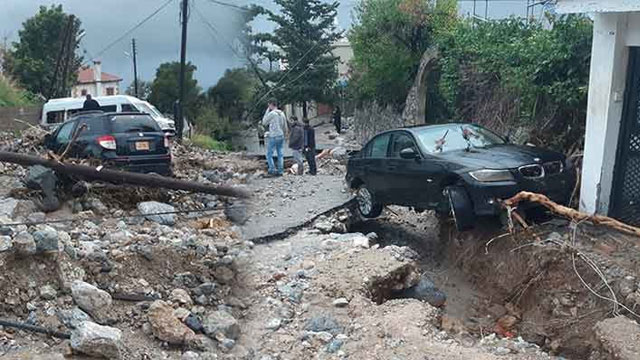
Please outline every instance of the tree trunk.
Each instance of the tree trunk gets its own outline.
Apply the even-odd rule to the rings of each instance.
[[[306,101],[303,101],[302,104],[303,115],[303,119],[307,119],[307,105]]]
[[[0,162],[5,162],[17,164],[24,166],[41,165],[52,169],[58,173],[77,177],[89,181],[102,181],[117,184],[128,184],[154,188],[161,188],[206,193],[216,195],[235,197],[247,198],[251,195],[247,190],[230,186],[217,186],[177,179],[156,175],[137,173],[107,169],[102,167],[96,168],[90,166],[59,162],[30,155],[0,151]]]

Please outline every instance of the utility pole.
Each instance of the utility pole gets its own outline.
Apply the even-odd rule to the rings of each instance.
[[[176,132],[176,139],[181,142],[183,129],[185,87],[186,58],[187,31],[188,15],[188,0],[182,0],[182,28],[181,51],[179,85],[180,92],[176,120],[175,118]]]
[[[135,38],[133,38],[132,41],[133,64],[134,76],[134,94],[138,99],[138,79],[137,70],[136,45]]]
[[[73,20],[73,16],[70,16],[68,21],[60,34],[60,48],[56,58],[56,60],[53,77],[50,81],[50,87],[46,97],[47,100],[55,96],[55,92],[57,91],[58,76],[60,71],[61,66],[64,61],[65,48],[66,48],[71,31],[71,28]]]

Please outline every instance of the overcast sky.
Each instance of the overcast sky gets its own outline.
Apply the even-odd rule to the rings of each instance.
[[[0,14],[0,37],[7,37],[9,41],[16,40],[22,22],[35,14],[41,5],[62,4],[65,11],[74,14],[80,18],[86,34],[81,43],[81,51],[86,51],[85,58],[93,58],[102,49],[159,7],[166,0],[0,0],[2,7]],[[157,15],[120,42],[101,55],[103,71],[121,76],[124,80],[122,84],[123,90],[133,80],[132,61],[125,53],[130,51],[132,37],[136,38],[138,50],[138,60],[139,78],[146,80],[152,80],[158,65],[163,62],[179,60],[180,33],[179,16],[179,0],[174,0]],[[214,84],[227,68],[241,66],[242,60],[235,56],[226,44],[212,35],[211,31],[194,11],[190,18],[188,36],[188,60],[194,63],[198,68],[196,75],[201,86],[206,88]],[[206,0],[190,0],[193,5],[213,24],[227,41],[232,40],[239,32],[239,18],[237,10],[212,3]],[[490,0],[488,9],[490,17],[503,17],[511,14],[524,15],[526,10],[526,0],[506,0],[500,1]],[[339,24],[342,29],[348,29],[352,18],[351,13],[357,0],[343,0],[340,5],[338,17]],[[271,0],[226,0],[226,2],[241,5],[256,3],[269,8],[275,9]],[[460,1],[460,13],[465,14],[472,13],[473,1]],[[484,17],[484,0],[477,0],[476,13]],[[261,32],[266,29],[264,23],[258,23],[257,27],[262,27]]]

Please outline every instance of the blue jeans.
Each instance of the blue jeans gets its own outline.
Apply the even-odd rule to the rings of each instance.
[[[277,136],[275,137],[268,137],[267,140],[267,154],[266,154],[268,166],[268,172],[271,173],[283,174],[284,163],[283,154],[284,136]],[[275,147],[277,154],[278,169],[276,173],[273,158],[273,153]]]

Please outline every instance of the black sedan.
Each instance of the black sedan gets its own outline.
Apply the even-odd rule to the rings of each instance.
[[[79,114],[59,126],[52,134],[48,134],[45,139],[45,146],[57,153],[62,153],[69,147],[68,155],[72,157],[99,159],[106,166],[137,172],[154,173],[165,175],[171,175],[171,156],[169,139],[162,131],[154,119],[147,114],[137,113],[104,113],[100,111],[92,111]]]
[[[508,198],[523,190],[545,194],[558,203],[567,203],[576,182],[576,174],[572,164],[560,153],[535,147],[511,144],[500,136],[476,124],[447,124],[404,128],[380,133],[370,140],[361,151],[350,158],[348,162],[346,180],[350,187],[357,191],[358,209],[362,216],[371,218],[379,215],[384,205],[399,205],[412,207],[417,210],[432,209],[442,213],[451,212],[460,231],[472,228],[477,216],[497,215],[502,211],[498,200]]]

